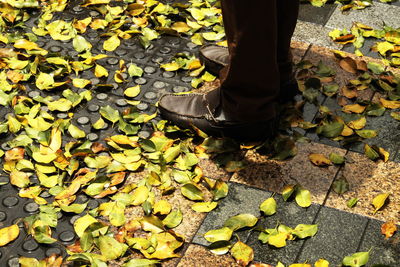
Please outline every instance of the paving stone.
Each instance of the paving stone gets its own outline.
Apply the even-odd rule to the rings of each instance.
[[[320,25],[308,22],[301,21],[299,20],[296,26],[293,36],[293,40],[321,46],[333,49],[341,49],[342,46],[334,43],[328,35],[331,29],[325,27]]]
[[[364,129],[375,129],[378,133],[377,137],[369,139],[363,140],[363,143],[356,144],[349,149],[360,153],[364,153],[364,143],[367,143],[371,145],[376,145],[382,147],[390,153],[390,160],[393,160],[396,152],[399,147],[398,145],[400,140],[400,121],[395,120],[390,116],[391,110],[387,110],[383,116],[375,117],[367,117],[367,123]]]
[[[275,195],[275,199],[277,202],[277,213],[262,219],[257,226],[260,226],[264,228],[275,228],[280,223],[293,228],[300,224],[312,224],[315,217],[320,206],[318,205],[312,205],[307,208],[301,208],[293,201],[287,202],[283,201],[281,195]],[[276,248],[267,244],[263,244],[258,240],[259,232],[253,232],[250,236],[246,243],[254,249],[255,256],[255,260],[270,264],[276,265],[278,261],[279,261],[286,265],[294,263],[297,255],[298,255],[303,244],[304,240],[287,241],[287,246],[280,248]]]
[[[381,232],[381,227],[384,222],[376,220],[370,220],[367,227],[364,235],[363,240],[360,246],[359,251],[368,251],[372,248],[370,255],[370,259],[367,266],[372,266],[375,264],[383,264],[391,266],[398,266],[400,263],[400,247],[398,244],[400,236],[398,232],[392,237],[386,240],[385,237]]]
[[[400,163],[392,162],[385,163],[381,161],[377,162],[373,162],[365,156],[359,153],[349,152],[346,157],[349,161],[339,173],[337,177],[340,178],[344,177],[348,181],[350,190],[340,196],[334,192],[330,192],[326,202],[326,206],[333,207],[346,211],[363,215],[382,220],[393,220],[399,224],[400,220],[398,215],[400,211],[400,172],[399,174]],[[374,209],[371,204],[374,197],[381,193],[392,193],[389,197],[389,201],[381,210],[374,214]],[[358,203],[354,207],[350,209],[346,206],[347,201],[355,197],[359,199]]]
[[[327,22],[325,26],[332,29],[336,28],[341,29],[346,28],[348,29],[352,26],[353,22],[359,22],[375,28],[380,28],[386,25],[391,26],[395,28],[399,27],[400,23],[400,17],[397,15],[400,14],[400,7],[377,2],[374,2],[373,6],[360,10],[353,10],[349,12],[342,13],[339,6],[335,10],[330,18]]]
[[[211,252],[205,247],[199,245],[191,244],[177,266],[180,267],[186,267],[193,266],[200,267],[223,266],[229,266],[233,267],[240,266],[235,261],[233,257],[228,254],[224,255],[216,255]]]
[[[308,157],[310,153],[321,153],[327,156],[332,152],[344,155],[346,151],[342,149],[332,147],[316,143],[297,143],[298,154],[294,158],[284,161],[279,161],[268,159],[268,157],[251,150],[246,154],[245,159],[248,165],[245,169],[238,172],[232,176],[231,181],[245,184],[273,192],[282,192],[283,187],[288,184],[299,184],[311,191],[313,202],[322,204],[327,195],[330,186],[339,168],[333,165],[326,168],[314,166],[310,161]]]
[[[232,174],[220,167],[211,159],[200,159],[198,166],[201,168],[205,177],[210,178],[217,180],[228,181],[230,178]]]
[[[305,21],[321,25],[323,26],[328,20],[333,12],[337,6],[336,4],[328,3],[322,8],[313,6],[309,3],[305,4],[304,3],[300,5],[299,11],[299,15],[298,19],[302,21]]]
[[[210,245],[203,237],[203,234],[210,230],[221,228],[226,220],[231,217],[243,213],[249,213],[259,217],[260,215],[259,206],[262,202],[262,201],[271,196],[271,193],[239,184],[229,183],[229,191],[228,196],[221,201],[216,209],[207,214],[207,215],[201,226],[195,236],[192,242],[203,245]],[[237,232],[241,240],[246,240],[250,231],[244,229]]]
[[[367,218],[357,215],[330,208],[322,207],[318,215],[315,223],[318,224],[318,233],[313,237],[306,240],[303,249],[296,262],[306,262],[313,263],[321,258],[328,260],[332,266],[336,266],[341,263],[343,258],[346,256],[356,252],[358,245],[361,241],[362,235],[367,224],[368,220]]]

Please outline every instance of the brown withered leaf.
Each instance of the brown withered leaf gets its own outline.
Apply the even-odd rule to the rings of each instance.
[[[20,147],[15,147],[5,152],[5,161],[20,160],[24,158],[25,149]]]
[[[367,63],[363,60],[356,60],[357,70],[366,72],[367,71],[368,71]]]
[[[356,74],[358,70],[357,68],[357,64],[355,60],[350,57],[346,57],[342,59],[341,59],[339,63],[340,67],[344,70],[350,73]]]
[[[346,34],[348,35],[344,35],[334,39],[334,41],[338,43],[343,44],[351,43],[355,41],[355,36],[352,34]]]
[[[397,231],[397,227],[395,223],[392,221],[387,221],[389,222],[385,222],[381,227],[381,233],[386,236],[384,237],[387,239],[393,236],[396,231]]]

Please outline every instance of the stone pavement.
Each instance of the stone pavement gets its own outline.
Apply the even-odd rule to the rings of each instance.
[[[220,202],[219,207],[208,214],[192,212],[189,201],[178,195],[173,201],[180,203],[185,219],[176,231],[184,235],[187,242],[180,252],[183,257],[165,261],[162,266],[202,266],[207,267],[238,266],[230,255],[215,256],[206,248],[208,244],[202,235],[209,230],[219,228],[227,218],[242,213],[251,213],[260,217],[259,206],[262,201],[276,193],[275,198],[278,203],[278,210],[276,214],[258,222],[259,226],[273,228],[278,222],[293,227],[299,224],[319,224],[319,230],[316,236],[305,240],[293,241],[283,248],[275,249],[258,241],[258,232],[245,230],[238,233],[239,239],[254,248],[255,261],[275,265],[279,261],[285,264],[300,262],[313,263],[320,258],[328,259],[332,266],[340,265],[343,257],[359,251],[367,251],[372,248],[370,260],[367,266],[378,264],[395,267],[400,265],[400,237],[398,233],[388,241],[380,232],[380,226],[387,220],[400,224],[400,141],[399,136],[400,122],[392,119],[388,111],[384,116],[368,119],[368,127],[379,130],[379,137],[366,141],[383,147],[390,152],[390,161],[386,163],[372,161],[362,154],[362,146],[358,145],[343,149],[340,144],[327,139],[320,138],[311,132],[303,132],[313,142],[297,144],[298,154],[292,159],[285,161],[272,160],[253,150],[246,151],[242,157],[247,167],[232,174],[218,168],[214,162],[206,159],[200,163],[206,177],[228,181],[230,194]],[[375,2],[373,7],[343,15],[336,4],[329,4],[321,9],[307,5],[302,5],[298,24],[292,44],[296,62],[306,59],[316,64],[321,60],[337,71],[336,82],[343,86],[352,76],[340,69],[330,49],[334,48],[352,52],[350,47],[336,46],[327,35],[334,28],[350,27],[354,20],[373,26],[380,26],[385,23],[394,27],[400,27],[400,3],[396,2],[392,5]],[[195,54],[198,48],[185,40],[173,37],[162,37],[145,50],[136,43],[127,40],[113,54],[114,58],[104,59],[101,63],[115,70],[118,66],[118,57],[130,59],[144,69],[144,76],[135,80],[132,85],[141,84],[143,89],[138,99],[143,101],[137,108],[149,114],[155,111],[154,103],[165,92],[181,92],[190,90],[190,80],[184,74],[160,71],[158,64],[169,60],[176,52],[187,51]],[[60,239],[60,244],[41,246],[27,236],[22,236],[11,246],[0,248],[0,266],[18,266],[18,256],[33,256],[42,258],[55,252],[65,255],[62,245],[72,244],[76,237],[72,230],[72,224],[78,217],[60,217],[60,227],[54,235]],[[5,225],[36,212],[38,208],[33,202],[15,197],[18,191],[6,183],[0,187],[0,219]],[[99,91],[94,100],[78,110],[75,122],[86,131],[91,132],[85,119],[98,120],[98,107],[107,103],[118,109],[127,105],[123,98],[123,92],[114,82],[115,90],[111,94]],[[279,194],[285,185],[297,183],[311,191],[313,203],[309,208],[301,208],[293,202],[284,202]],[[332,152],[346,156],[348,163],[343,166],[316,167],[308,159],[309,153],[320,153],[326,155]],[[77,55],[69,44],[61,44],[48,39],[40,41],[42,46],[51,51],[68,54],[72,57]],[[381,211],[374,214],[371,204],[373,197],[382,192],[391,193],[390,200]],[[344,176],[349,183],[350,190],[340,196],[333,191],[333,183]],[[102,139],[114,133],[114,128],[105,126],[102,131],[90,133],[87,138],[92,141]],[[318,107],[308,104],[304,110],[304,116],[312,121],[316,116]],[[329,98],[320,98],[319,102],[340,113],[340,107]],[[62,14],[62,19],[69,20],[83,12],[79,7]],[[346,202],[353,197],[359,198],[357,205],[351,209],[346,206]],[[99,35],[90,32],[86,35],[93,44],[99,40]],[[27,94],[31,97],[37,96],[38,91],[28,87]],[[140,134],[144,137],[150,136],[150,129],[144,128]],[[95,207],[99,205],[100,200],[90,200],[89,205]],[[81,204],[88,200],[84,195],[79,195],[78,199]],[[97,78],[88,75],[94,85],[99,83]],[[0,182],[8,183],[7,177],[3,175]],[[365,50],[365,54],[372,57],[378,56]],[[3,109],[0,113],[3,117],[9,112]],[[5,139],[1,148],[8,149]],[[59,112],[60,118],[67,115]]]

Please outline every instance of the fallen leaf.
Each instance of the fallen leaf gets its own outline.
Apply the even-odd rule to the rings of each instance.
[[[384,237],[387,239],[393,236],[396,231],[397,231],[397,227],[395,223],[392,221],[388,221],[390,222],[385,222],[381,227],[381,233],[386,236]]]
[[[391,193],[384,193],[377,195],[372,201],[372,205],[373,205],[375,209],[374,212],[375,213],[380,209],[382,208],[388,198],[390,194]]]
[[[234,244],[230,251],[231,255],[235,258],[236,262],[241,266],[247,266],[254,258],[254,252],[252,248],[244,243],[240,241],[238,241],[238,242]]]
[[[310,154],[309,157],[310,161],[316,166],[327,166],[331,165],[331,161],[322,154],[318,154],[312,153],[314,154]]]
[[[0,247],[4,246],[13,241],[19,236],[20,231],[18,225],[15,224],[8,227],[1,228],[0,231]]]
[[[269,216],[275,214],[276,212],[277,205],[275,200],[272,196],[261,203],[260,208],[260,209],[265,215]]]

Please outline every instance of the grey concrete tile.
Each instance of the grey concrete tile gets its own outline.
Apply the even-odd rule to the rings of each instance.
[[[312,5],[308,3],[306,4],[301,4],[300,6],[298,19],[302,21],[304,21],[318,24],[323,26],[328,20],[330,16],[333,12],[337,6],[336,4],[329,3],[324,6],[323,8],[317,7],[312,6]]]
[[[372,266],[375,264],[383,264],[391,266],[400,266],[400,247],[398,243],[399,241],[400,235],[398,232],[392,237],[386,240],[385,237],[381,232],[381,227],[384,222],[376,220],[370,220],[365,233],[363,240],[359,249],[359,251],[367,251],[371,249],[370,255],[370,259],[367,266]]]
[[[320,205],[312,205],[308,208],[300,208],[294,201],[284,202],[280,194],[274,197],[277,202],[277,213],[272,216],[269,216],[260,220],[258,226],[265,228],[275,228],[279,222],[280,223],[293,228],[299,224],[312,224]],[[275,248],[266,244],[262,244],[258,239],[259,232],[254,231],[250,236],[246,243],[254,249],[255,260],[274,265],[279,261],[285,264],[291,264],[295,262],[295,258],[299,253],[304,241],[304,240],[287,241],[287,246],[280,248]]]
[[[364,44],[362,48],[360,48],[360,50],[363,54],[363,55],[368,57],[380,59],[381,57],[378,53],[370,50],[370,49],[378,40],[375,38],[365,38]],[[347,44],[346,46],[345,44],[342,50],[350,53],[354,53],[355,51],[354,46],[351,44]]]
[[[221,201],[216,209],[207,214],[207,216],[199,229],[192,242],[203,245],[210,245],[203,237],[203,234],[210,230],[221,228],[226,220],[231,217],[243,213],[249,213],[258,217],[260,216],[259,205],[267,198],[271,196],[270,192],[265,191],[234,183],[229,183],[229,192],[227,197]],[[237,232],[241,240],[246,240],[249,234],[249,230],[247,229],[237,231]]]
[[[328,35],[331,29],[324,27],[324,26],[308,22],[298,20],[293,36],[293,40],[321,46],[333,49],[341,49],[342,45],[335,44]]]
[[[375,2],[371,7],[360,10],[353,10],[349,12],[342,13],[339,6],[335,10],[330,18],[327,22],[325,26],[332,29],[336,28],[341,29],[346,28],[348,29],[352,26],[353,22],[359,22],[375,28],[379,28],[385,25],[391,26],[395,28],[400,27],[400,10],[400,6],[389,5],[383,3]]]
[[[359,143],[354,145],[349,149],[352,151],[362,153],[364,152],[364,143],[367,143],[371,145],[376,145],[382,147],[390,153],[389,159],[393,160],[396,153],[398,149],[398,145],[400,141],[400,131],[399,133],[400,125],[400,121],[395,120],[390,116],[391,110],[387,110],[383,116],[377,117],[367,117],[367,123],[364,129],[372,129],[378,131],[378,136],[374,138],[368,139],[363,140],[363,143]]]
[[[320,258],[323,258],[329,261],[332,266],[336,266],[341,263],[343,258],[348,255],[356,252],[358,245],[361,241],[362,235],[367,224],[368,220],[367,218],[357,215],[330,208],[323,207],[319,213],[316,222],[319,228],[318,233],[313,237],[305,241],[305,244],[297,262],[309,262],[313,263]]]

